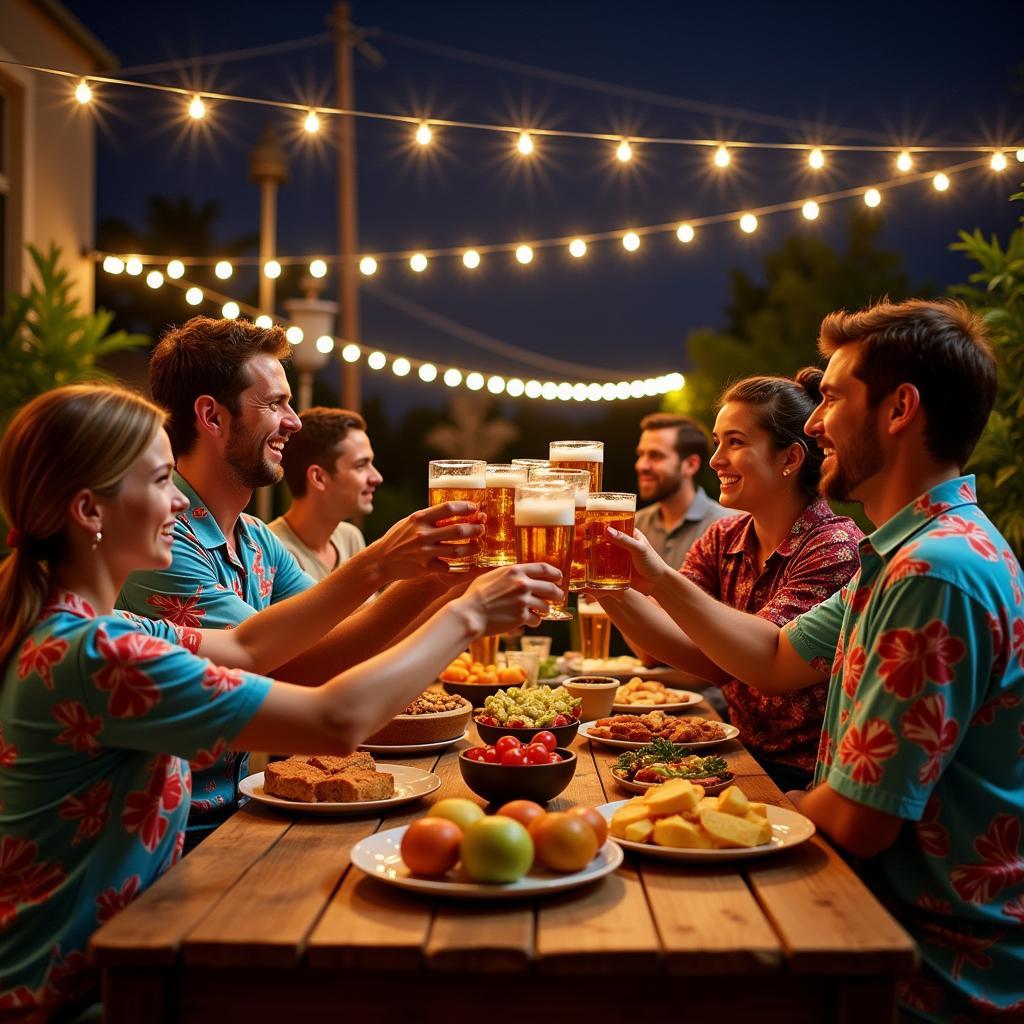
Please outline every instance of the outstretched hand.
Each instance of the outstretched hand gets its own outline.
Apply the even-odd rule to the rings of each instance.
[[[386,582],[417,577],[429,573],[448,573],[448,565],[441,558],[474,557],[479,549],[479,537],[483,531],[483,517],[474,503],[462,501],[444,503],[415,512],[398,522],[382,537],[366,549],[378,560],[381,573]],[[450,521],[455,517],[464,517],[458,522]],[[460,541],[455,545],[444,541]]]
[[[526,563],[491,570],[473,581],[459,601],[464,601],[479,619],[480,635],[508,632],[521,626],[537,626],[542,616],[548,612],[548,602],[556,602],[562,597],[561,572],[546,563]]]
[[[668,565],[652,547],[643,533],[634,529],[632,536],[610,527],[606,531],[607,540],[630,552],[632,560],[631,587],[641,593],[650,594],[663,575],[672,571]],[[599,599],[604,599],[603,592],[597,595]]]

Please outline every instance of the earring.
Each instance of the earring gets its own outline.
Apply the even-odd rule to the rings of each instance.
[[[783,476],[788,476],[790,472],[788,468],[783,470]]]
[[[91,546],[91,550],[96,550],[97,546],[102,542],[103,535],[101,530],[97,530],[94,536],[94,541]]]

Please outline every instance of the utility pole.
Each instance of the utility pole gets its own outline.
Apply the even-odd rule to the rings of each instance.
[[[357,270],[355,259],[358,249],[357,197],[356,190],[356,127],[354,117],[338,116],[338,233],[340,258],[339,265],[340,334],[343,342],[358,342],[360,337],[359,296]],[[330,20],[335,36],[335,50],[337,106],[343,109],[354,109],[354,54],[357,38],[351,18],[351,5],[347,2],[337,2]],[[340,361],[341,375],[341,400],[344,407],[358,412],[361,404],[360,374],[358,365]]]

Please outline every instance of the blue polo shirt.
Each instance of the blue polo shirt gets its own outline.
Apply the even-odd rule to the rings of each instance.
[[[302,592],[315,582],[297,564],[293,556],[261,520],[244,514],[239,517],[235,532],[235,555],[230,552],[224,534],[198,494],[184,478],[175,472],[174,482],[189,500],[189,508],[176,518],[171,564],[167,569],[135,572],[129,577],[118,599],[118,607],[154,619],[163,619],[184,628],[231,628],[267,606]],[[237,781],[248,773],[248,754],[227,751],[208,767],[193,766],[193,794],[188,826],[191,841],[212,830],[238,807]]]

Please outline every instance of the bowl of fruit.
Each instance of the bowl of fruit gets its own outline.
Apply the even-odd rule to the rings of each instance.
[[[520,685],[526,681],[526,674],[520,666],[505,667],[494,664],[485,664],[474,662],[469,652],[464,652],[448,665],[438,676],[443,688],[447,693],[464,697],[471,702],[474,708],[481,706],[486,698],[506,687]]]
[[[516,736],[503,736],[493,745],[474,747],[462,752],[459,757],[459,768],[466,785],[479,796],[494,803],[517,799],[531,800],[543,804],[560,794],[571,782],[577,766],[577,756],[569,749],[556,747],[554,736],[548,732],[539,734],[536,741],[524,745]]]
[[[561,687],[538,686],[529,688],[516,687],[500,690],[486,697],[473,718],[478,732],[485,744],[494,744],[503,736],[510,735],[516,737],[525,745],[542,732],[553,733],[559,747],[567,747],[576,736],[579,727],[582,701]]]

